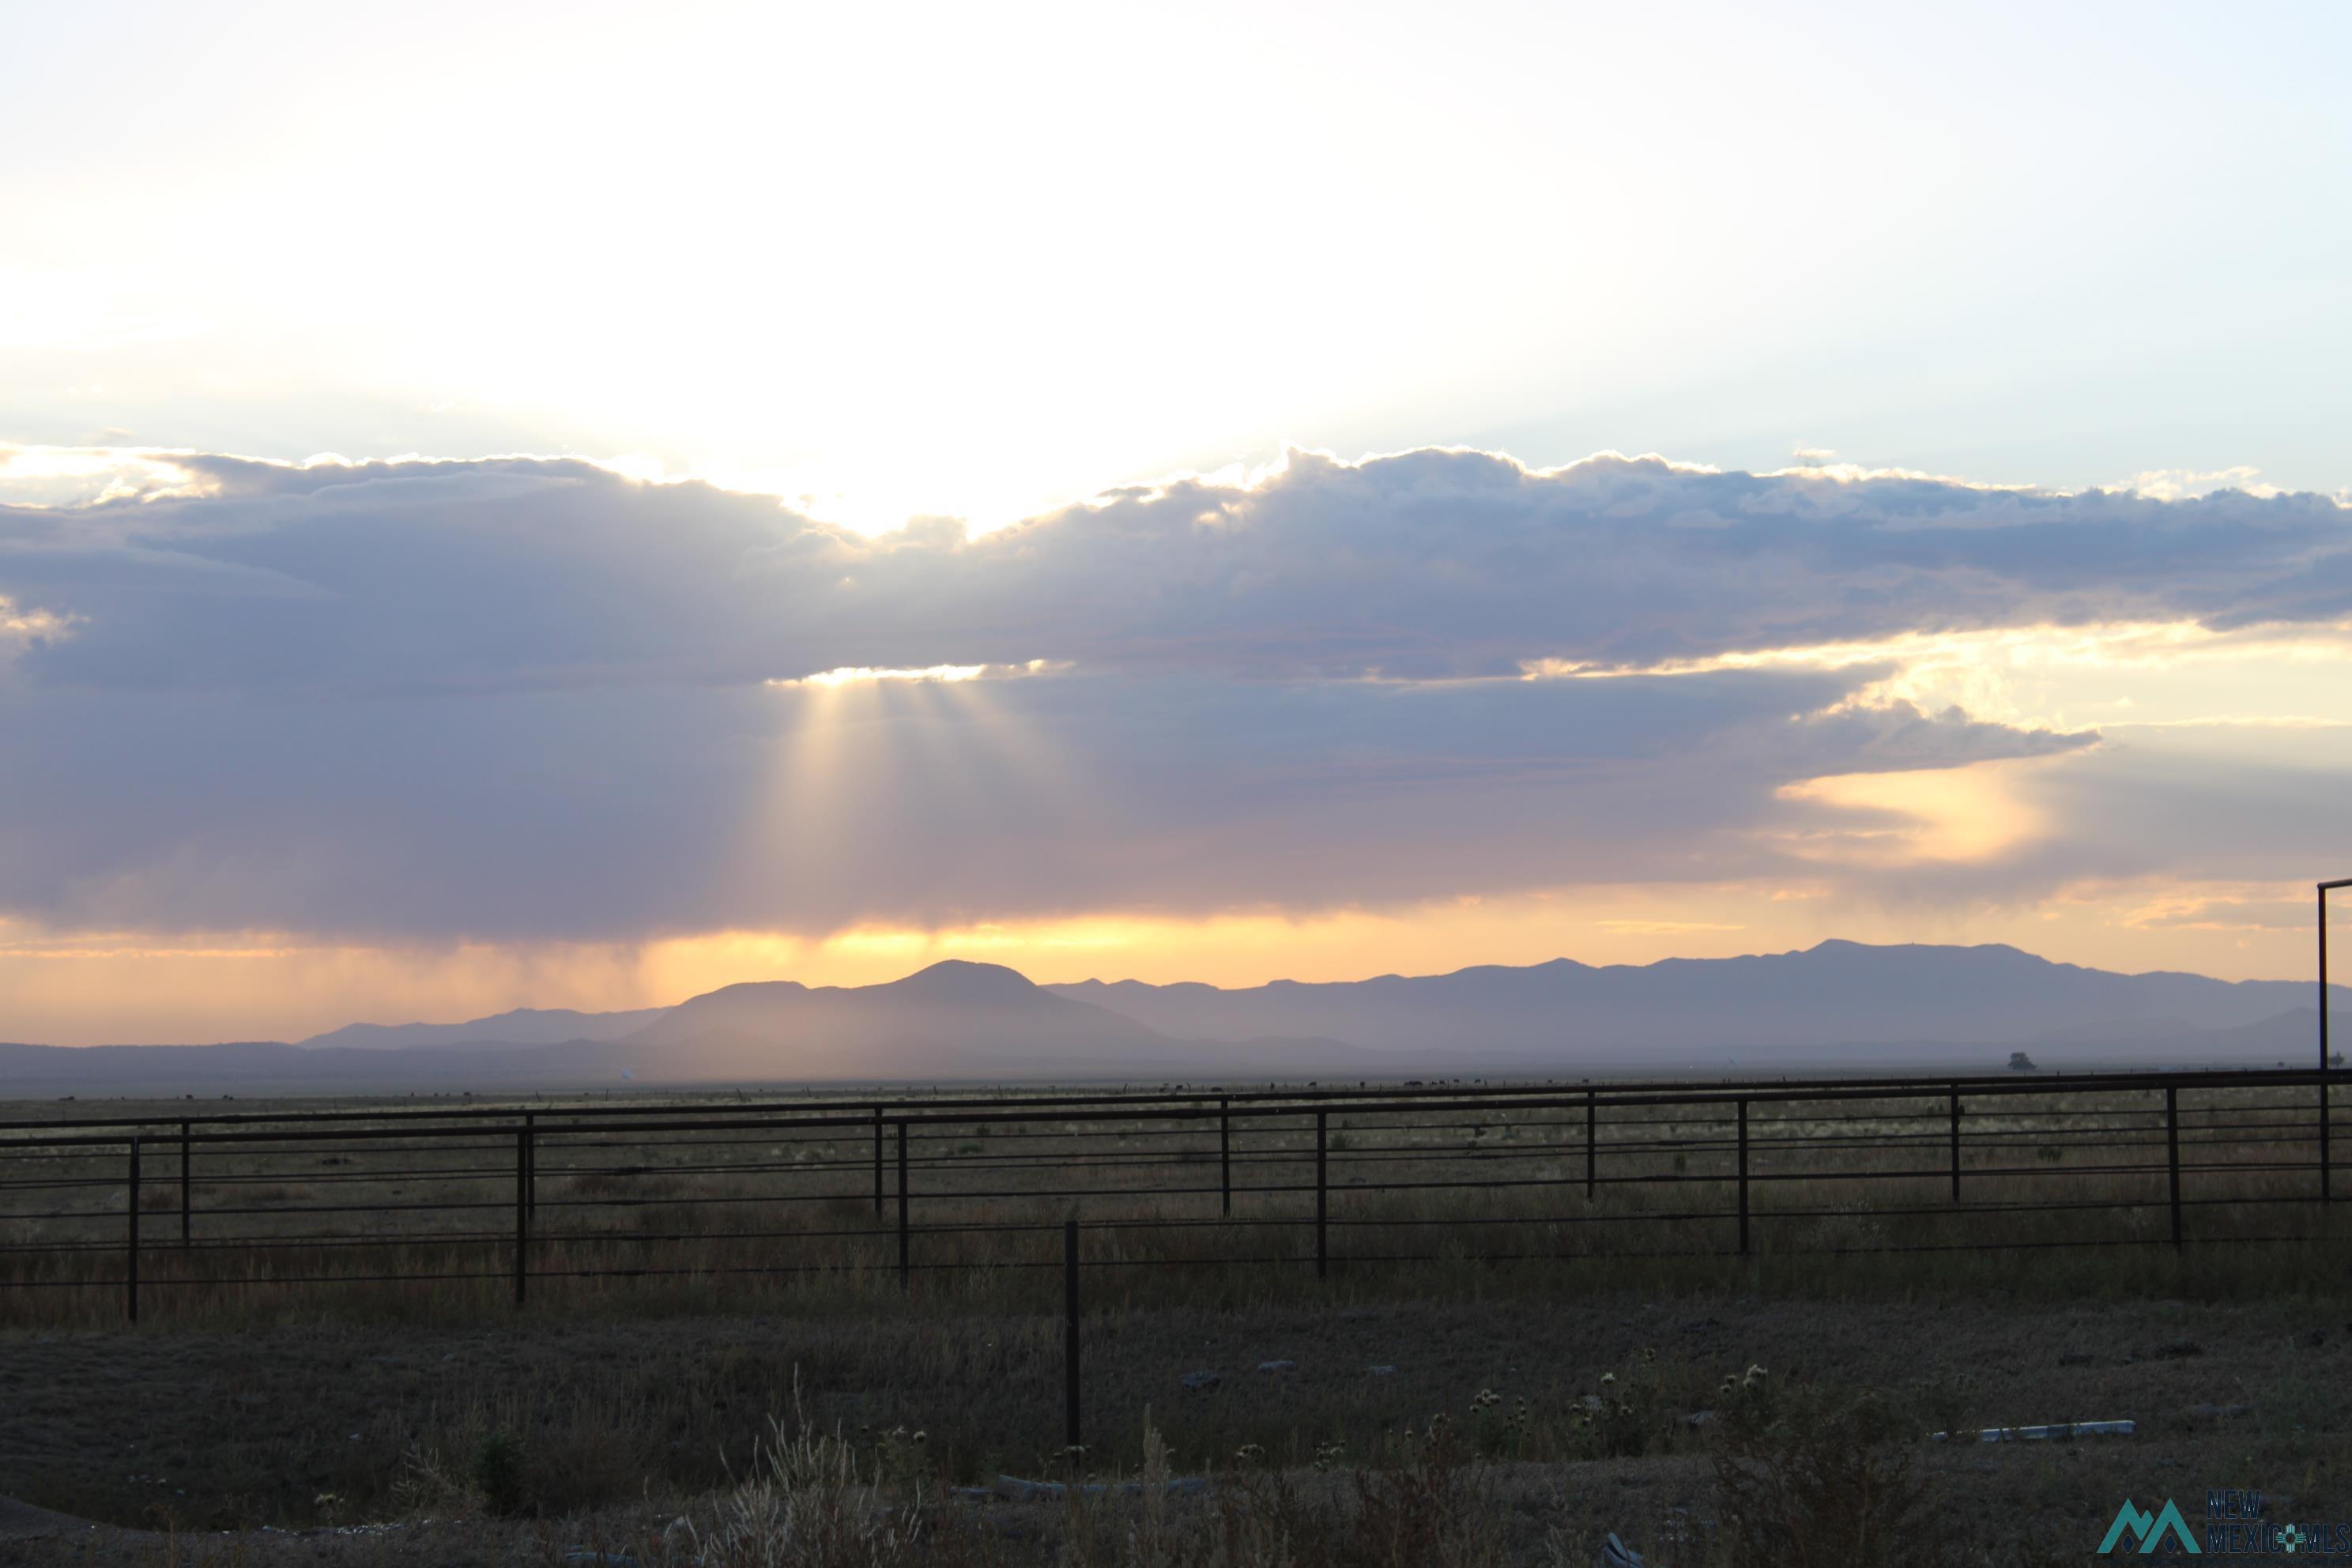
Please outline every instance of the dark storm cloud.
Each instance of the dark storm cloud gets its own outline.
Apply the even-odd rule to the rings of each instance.
[[[1715,475],[1609,458],[1544,475],[1480,454],[1422,452],[1350,466],[1303,455],[1255,489],[1197,481],[1124,493],[979,538],[935,521],[871,540],[809,521],[773,501],[694,485],[641,486],[583,463],[523,459],[291,468],[228,458],[183,458],[214,494],[68,510],[0,510],[0,591],[25,628],[0,644],[0,910],[79,926],[280,928],[380,936],[621,937],[746,925],[824,931],[866,918],[926,921],[1101,909],[1291,908],[1601,881],[1788,874],[1783,827],[1811,819],[1775,792],[1803,778],[2055,754],[2091,740],[1855,701],[1883,668],[1519,681],[1527,660],[1630,665],[1764,647],[2050,620],[2333,618],[2352,601],[2343,514],[2320,499],[2042,497],[1917,480]],[[762,684],[841,667],[917,667],[1066,660],[1055,678],[817,691]]]
[[[1827,771],[1890,770],[2069,751],[2086,740],[1892,709],[1822,712],[1855,682],[1811,674],[1732,672],[1698,677],[1411,687],[1110,674],[942,687],[605,689],[342,701],[171,692],[21,692],[0,700],[0,885],[13,908],[79,926],[282,928],[384,936],[614,938],[730,926],[825,931],[860,920],[929,921],[1120,908],[1186,912],[1271,902],[1304,907],[1598,880],[1782,872],[1791,866],[1744,831],[1783,814],[1775,788]]]
[[[1384,674],[1421,678],[1508,674],[1534,658],[1633,665],[1760,647],[2026,622],[2193,618],[2218,626],[2352,614],[2352,528],[2325,498],[2226,493],[2190,501],[1986,490],[1937,480],[1704,473],[1614,458],[1538,474],[1486,454],[1424,451],[1349,466],[1305,454],[1256,489],[1194,482],[1123,493],[978,538],[934,521],[871,540],[808,521],[772,500],[691,485],[645,487],[581,463],[521,460],[290,468],[229,459],[186,459],[222,488],[219,496],[79,510],[0,512],[0,589],[24,608],[80,616],[78,632],[26,653],[21,672],[37,683],[100,687],[384,692],[752,680],[851,666],[905,667],[1064,658],[1092,668],[1286,677]]]

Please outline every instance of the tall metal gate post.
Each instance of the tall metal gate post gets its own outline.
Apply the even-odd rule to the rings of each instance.
[[[2334,1070],[2331,1050],[2327,931],[2327,894],[2333,890],[2352,889],[2352,879],[2339,879],[2316,884],[2317,993],[2319,1066],[2319,1169],[2322,1202],[2332,1201],[2331,1074]]]
[[[882,1215],[885,1196],[883,1108],[877,1104],[873,1107],[872,1151],[873,1211],[877,1217]]]

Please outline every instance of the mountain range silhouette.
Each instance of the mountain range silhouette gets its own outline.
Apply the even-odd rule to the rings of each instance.
[[[2119,973],[2051,962],[2007,946],[1881,946],[1833,940],[1791,953],[1596,967],[1564,959],[1526,967],[1480,966],[1438,975],[1234,988],[1128,982],[1039,985],[1003,965],[948,960],[887,984],[814,987],[789,981],[733,984],[666,1008],[600,1014],[525,1008],[459,1024],[352,1025],[296,1043],[62,1047],[0,1044],[0,1092],[189,1092],[223,1088],[440,1089],[694,1083],[1256,1080],[1321,1074],[1352,1079],[1491,1073],[1557,1079],[1631,1072],[1993,1070],[2021,1047],[2042,1067],[2310,1064],[2316,1035],[2314,986],[2297,982],[2225,982],[2185,973]],[[2336,986],[2331,1006],[2350,1024],[2346,987]]]

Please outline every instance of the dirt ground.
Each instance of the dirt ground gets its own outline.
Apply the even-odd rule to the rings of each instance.
[[[1219,1472],[1254,1444],[1272,1467],[1388,1463],[1394,1434],[1440,1413],[1483,1428],[1480,1398],[1519,1423],[1482,1437],[1517,1540],[1672,1537],[1711,1510],[1706,1416],[1724,1380],[1757,1367],[1789,1389],[1885,1391],[1927,1425],[1976,1426],[2128,1418],[2137,1435],[2063,1443],[1947,1444],[1920,1449],[1940,1510],[2086,1555],[2123,1500],[2178,1496],[2193,1516],[2209,1488],[2260,1488],[2276,1518],[2352,1519],[2352,1328],[2344,1300],[2257,1302],[1812,1301],[1697,1296],[1656,1300],[1615,1297],[1123,1312],[1088,1324],[1085,1386],[1090,1465],[1100,1474],[1132,1473],[1148,1409],[1181,1473]],[[1061,1444],[1060,1324],[1036,1317],[924,1316],[865,1319],[725,1316],[425,1327],[369,1325],[9,1333],[0,1344],[0,1494],[65,1518],[0,1511],[0,1562],[559,1562],[611,1520],[649,1517],[740,1474],[770,1415],[792,1410],[795,1378],[811,1421],[866,1437],[896,1431],[936,1489],[1050,1474]],[[489,1431],[513,1433],[533,1458],[531,1520],[490,1521],[463,1484],[468,1455]],[[1580,1448],[1574,1416],[1593,1391],[1639,1384],[1654,1403],[1662,1433],[1638,1456]],[[970,1499],[963,1505],[1018,1537],[1051,1532],[1032,1504]],[[165,1550],[159,1531],[195,1531]]]

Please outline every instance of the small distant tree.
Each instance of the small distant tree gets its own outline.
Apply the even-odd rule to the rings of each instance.
[[[2034,1071],[2039,1069],[2024,1050],[2013,1051],[2009,1058],[2008,1067],[2011,1070],[2021,1071]]]
[[[510,1515],[521,1512],[526,1500],[523,1458],[520,1441],[504,1432],[493,1431],[483,1436],[475,1454],[472,1480],[486,1508],[494,1514]]]

